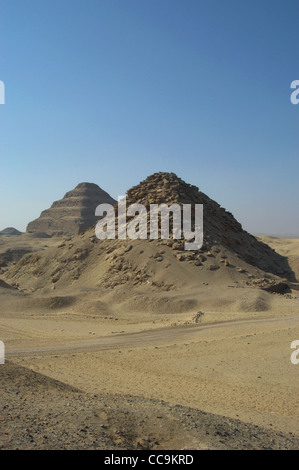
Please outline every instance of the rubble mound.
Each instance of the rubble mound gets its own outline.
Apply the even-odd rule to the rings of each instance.
[[[145,289],[142,295],[142,303],[146,303],[145,292],[163,292],[194,289],[214,283],[254,286],[253,281],[257,279],[272,279],[273,283],[264,283],[257,287],[268,287],[284,280],[295,281],[294,276],[285,258],[244,230],[231,213],[227,211],[194,186],[186,183],[172,173],[155,173],[127,192],[127,207],[134,203],[142,203],[148,210],[151,204],[203,204],[203,218],[204,240],[203,246],[197,250],[184,251],[184,241],[171,238],[163,240],[139,239],[133,240],[129,239],[99,240],[95,234],[95,225],[78,236],[67,237],[58,245],[33,254],[27,254],[14,266],[7,271],[6,276],[12,282],[25,288],[50,289],[68,288],[75,284],[81,288],[98,288],[105,296],[108,290],[119,288],[116,301],[131,301],[130,308],[139,308],[138,301],[133,298],[131,289]],[[169,309],[183,309],[177,298],[177,305],[169,305]],[[285,286],[280,286],[269,290],[283,292]],[[185,304],[185,310],[195,307]],[[163,296],[157,302],[166,302]],[[117,216],[117,203],[114,207]],[[161,308],[159,303],[156,308]]]
[[[280,255],[267,245],[259,241],[252,235],[243,229],[241,224],[236,220],[232,214],[202,192],[195,186],[185,182],[173,173],[159,172],[150,176],[136,186],[127,191],[127,206],[134,203],[141,203],[149,210],[151,204],[160,204],[165,203],[169,206],[173,204],[191,204],[192,208],[196,204],[203,204],[203,219],[204,243],[200,252],[211,258],[215,259],[228,266],[228,253],[233,251],[241,260],[262,270],[280,276],[284,275],[294,281],[294,277],[290,269],[286,258]],[[170,240],[166,244],[180,250],[184,248],[183,240]],[[220,265],[216,263],[211,265],[211,269],[217,270]],[[194,229],[194,217],[191,225]]]

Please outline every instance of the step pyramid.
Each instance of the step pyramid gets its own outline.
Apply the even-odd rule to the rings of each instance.
[[[96,223],[95,210],[98,205],[104,203],[115,204],[116,202],[111,196],[97,185],[92,183],[83,182],[79,184],[72,190],[66,193],[62,199],[54,202],[50,208],[43,211],[39,218],[29,223],[26,232],[33,233],[42,232],[52,236],[70,236],[80,234]]]

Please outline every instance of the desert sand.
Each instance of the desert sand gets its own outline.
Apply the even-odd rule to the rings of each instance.
[[[290,343],[299,337],[299,323],[298,316],[299,294],[296,290],[286,295],[273,294],[237,281],[219,278],[215,287],[215,273],[207,271],[202,286],[181,293],[176,290],[147,292],[143,287],[132,299],[124,285],[114,301],[110,292],[104,296],[86,288],[78,291],[75,287],[56,289],[49,292],[29,291],[27,287],[15,289],[1,288],[1,339],[6,345],[6,364],[1,367],[1,389],[7,390],[2,398],[1,437],[2,448],[246,448],[297,448],[299,436],[298,396],[299,379],[297,367],[290,362]],[[294,257],[299,246],[299,240],[292,240]],[[164,303],[169,304],[162,314],[156,308]],[[63,422],[53,420],[52,415],[60,416],[63,408]],[[228,427],[223,436],[216,432],[224,425]],[[208,423],[203,424],[200,412],[210,413],[204,417]],[[134,435],[127,435],[134,420]],[[230,430],[242,428],[236,436]],[[31,370],[38,374],[31,379]],[[254,433],[249,426],[258,426]],[[89,434],[83,431],[89,425]],[[250,437],[250,432],[259,437]],[[61,389],[67,398],[61,396]]]
[[[84,234],[68,239],[31,239],[27,234],[5,240],[10,249],[19,245],[22,236],[34,252],[26,254],[17,261],[8,261],[0,278],[0,338],[6,346],[6,364],[0,366],[1,397],[0,420],[0,449],[77,449],[299,449],[299,366],[291,363],[291,342],[299,338],[299,292],[296,278],[299,256],[299,239],[290,240],[256,236],[283,257],[283,267],[287,261],[293,274],[291,281],[247,262],[227,246],[209,247],[205,252],[193,257],[162,241],[98,241],[92,228]]]

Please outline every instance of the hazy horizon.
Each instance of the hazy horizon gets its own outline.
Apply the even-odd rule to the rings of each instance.
[[[243,228],[248,231],[254,235],[259,236],[257,235],[264,236],[268,236],[282,238],[299,238],[299,230],[297,233],[279,232],[274,233],[264,232],[254,231],[256,232],[250,232],[244,225]],[[20,231],[21,232],[26,232],[26,228],[28,224],[28,223],[32,221],[30,220],[21,227],[19,226],[8,225],[4,227],[0,227],[0,231],[1,231],[7,228],[14,228]],[[114,195],[110,194],[116,201],[120,195],[120,193]],[[54,201],[54,199],[49,206],[42,209],[43,210],[50,208],[50,207]],[[40,214],[41,213],[37,214],[35,218],[39,218]],[[70,190],[76,188],[77,184],[72,188],[70,188]],[[59,199],[62,199],[68,190]],[[90,181],[87,183],[95,183],[91,181]],[[230,209],[226,208],[224,209],[228,210]],[[105,188],[100,188],[105,190]]]

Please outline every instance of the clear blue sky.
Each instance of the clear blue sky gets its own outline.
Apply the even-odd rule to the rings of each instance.
[[[10,225],[24,231],[27,224],[81,181],[95,182],[115,198],[155,171],[171,171],[199,188],[235,215],[245,229],[253,233],[286,234],[299,234],[298,202],[299,198],[299,105],[295,106],[290,103],[290,83],[299,79],[299,0],[9,0],[0,0],[0,80],[4,81],[6,89],[6,104],[0,106],[0,154],[1,158],[0,213],[0,230]]]

